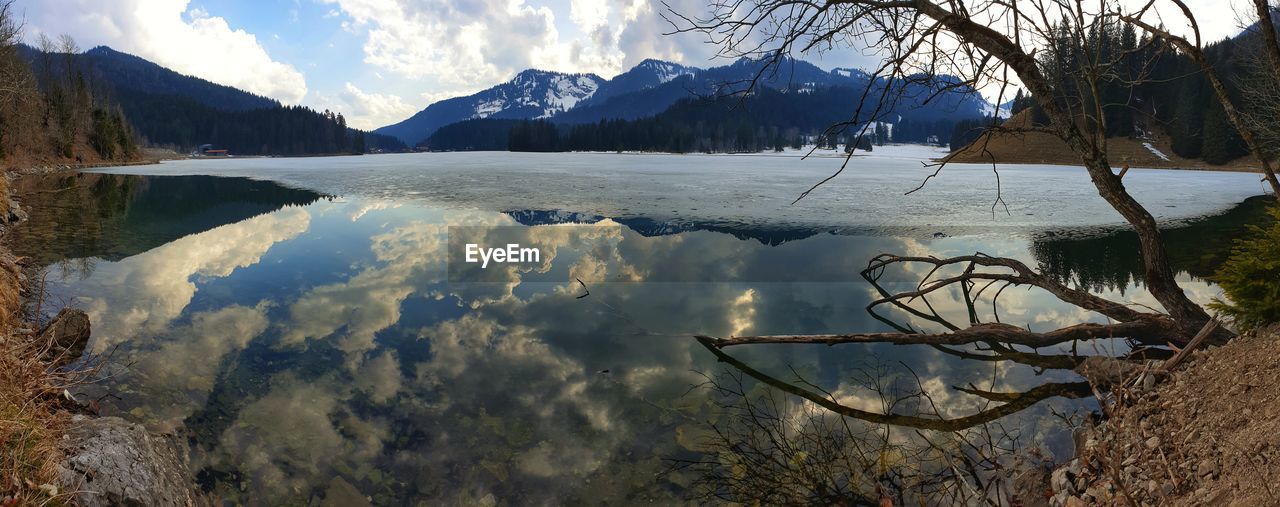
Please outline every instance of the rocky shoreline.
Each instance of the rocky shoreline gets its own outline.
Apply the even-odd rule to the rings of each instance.
[[[1280,504],[1280,486],[1271,486],[1280,479],[1280,407],[1273,403],[1280,395],[1280,325],[1236,338],[1224,346],[1193,351],[1184,364],[1167,375],[1156,375],[1148,371],[1110,390],[1107,417],[1095,425],[1083,426],[1076,431],[1077,456],[1058,466],[1028,472],[1024,485],[1024,505],[1070,506],[1093,505],[1220,505],[1243,506]]]
[[[79,505],[163,505],[168,506],[207,505],[211,503],[194,483],[185,442],[177,436],[152,434],[141,426],[117,417],[95,417],[91,402],[76,399],[64,390],[62,396],[43,396],[35,400],[57,421],[48,421],[47,428],[54,431],[61,456],[56,457],[56,484],[44,483],[32,488],[52,498]],[[64,309],[43,326],[23,320],[25,306],[31,299],[40,297],[28,270],[35,266],[23,266],[25,259],[15,258],[8,248],[8,235],[4,234],[5,239],[0,245],[0,288],[0,312],[5,314],[10,339],[24,337],[38,345],[42,353],[36,360],[42,362],[44,369],[56,370],[79,362],[91,335],[89,317],[80,310]],[[55,165],[12,173],[0,179],[4,194],[0,202],[0,226],[4,230],[40,211],[22,207],[22,197],[10,194],[11,182],[27,175],[51,173],[85,168],[81,166]]]

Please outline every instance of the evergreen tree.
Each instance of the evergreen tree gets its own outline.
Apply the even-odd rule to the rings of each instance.
[[[1208,85],[1196,74],[1182,82],[1183,88],[1177,96],[1173,117],[1169,124],[1169,132],[1171,137],[1172,151],[1179,156],[1186,158],[1200,158],[1203,145],[1203,127],[1205,123],[1205,107],[1212,98],[1207,90]],[[1186,64],[1183,68],[1189,68],[1190,64]]]
[[[1202,149],[1200,154],[1204,161],[1213,164],[1224,164],[1249,153],[1247,147],[1232,125],[1228,121],[1225,111],[1219,101],[1213,98],[1208,105],[1208,110],[1204,120]]]

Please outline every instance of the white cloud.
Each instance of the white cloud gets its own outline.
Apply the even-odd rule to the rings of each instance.
[[[202,8],[194,7],[188,10],[189,0],[46,0],[28,1],[23,6],[29,31],[54,36],[65,33],[73,36],[85,46],[108,45],[115,49],[137,55],[174,70],[277,99],[287,103],[298,103],[307,95],[307,87],[304,75],[291,65],[273,60],[254,34],[232,27],[226,19],[213,15]]]
[[[333,97],[318,92],[315,94],[317,107],[342,112],[349,125],[355,128],[369,130],[402,120],[419,110],[422,106],[406,103],[400,96],[388,94],[368,93],[348,81],[343,90]]]
[[[662,57],[681,61],[689,54],[710,55],[713,51],[697,37],[662,37],[666,25],[648,0],[571,0],[557,8],[531,5],[522,0],[474,0],[458,2],[439,0],[322,0],[338,7],[349,19],[343,26],[346,31],[364,36],[364,62],[409,79],[425,79],[426,95],[433,99],[464,94],[504,81],[522,69],[537,68],[567,72],[588,72],[610,77],[649,57]],[[687,11],[700,12],[707,6],[691,3]],[[689,44],[690,48],[674,48],[673,44]]]
[[[228,276],[237,269],[255,265],[274,244],[297,237],[310,227],[310,214],[303,208],[289,208],[279,212],[260,216],[181,238],[149,251],[112,263],[99,264],[93,281],[88,283],[85,293],[95,296],[80,298],[94,325],[92,351],[101,352],[123,341],[151,335],[163,330],[187,308],[197,292],[195,277],[220,278]],[[127,305],[112,304],[127,300]]]

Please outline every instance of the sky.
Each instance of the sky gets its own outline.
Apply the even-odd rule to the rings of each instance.
[[[608,79],[650,57],[704,68],[729,63],[714,57],[716,49],[697,34],[664,35],[671,27],[661,16],[667,7],[658,0],[18,0],[18,8],[25,17],[27,36],[70,34],[84,50],[101,44],[140,56],[169,68],[293,104],[342,112],[353,127],[369,129],[401,121],[436,100],[473,93],[507,80],[525,68],[573,72],[592,72]],[[1237,10],[1220,0],[1190,0],[1208,40],[1224,37],[1239,29]],[[823,67],[875,67],[871,50],[849,49],[801,56]],[[707,3],[694,0],[667,0],[677,13],[705,14]]]

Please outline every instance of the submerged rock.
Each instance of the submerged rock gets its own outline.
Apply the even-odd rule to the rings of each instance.
[[[176,438],[153,435],[140,425],[131,423],[117,417],[89,418],[76,415],[67,429],[63,450],[67,456],[67,462],[59,472],[60,488],[74,493],[74,502],[85,507],[116,505],[180,506],[210,505],[209,500],[194,485],[187,461],[186,448]]]
[[[53,362],[55,366],[61,366],[73,362],[83,354],[91,334],[90,321],[86,313],[78,309],[64,308],[38,334],[39,343],[50,343],[51,345],[46,353],[46,358]]]

